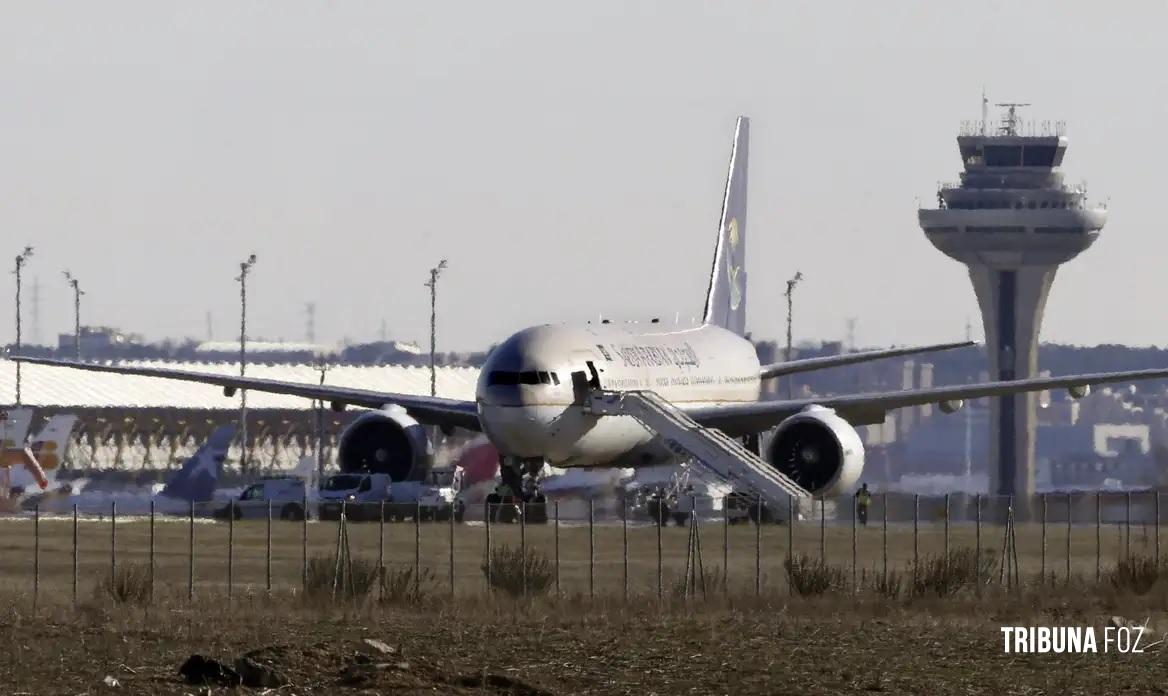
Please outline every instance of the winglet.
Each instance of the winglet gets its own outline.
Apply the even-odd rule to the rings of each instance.
[[[746,288],[745,251],[747,212],[747,180],[749,133],[749,118],[741,115],[737,121],[718,233],[703,322],[708,325],[720,326],[741,335],[745,335]]]

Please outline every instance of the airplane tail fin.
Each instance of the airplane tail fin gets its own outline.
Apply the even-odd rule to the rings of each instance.
[[[32,440],[30,447],[41,467],[45,471],[51,471],[59,467],[64,460],[67,452],[71,435],[74,428],[79,419],[75,414],[58,414],[51,417],[43,428]]]
[[[745,247],[747,200],[747,175],[749,132],[749,118],[740,115],[737,122],[729,169],[704,317],[704,324],[720,326],[741,335],[745,335],[746,289]]]
[[[33,408],[12,408],[0,412],[0,448],[5,450],[23,448],[32,423],[33,415]]]
[[[235,432],[235,425],[226,424],[218,427],[201,447],[186,461],[182,467],[166,485],[160,493],[166,497],[194,502],[206,502],[212,500],[222,465]]]

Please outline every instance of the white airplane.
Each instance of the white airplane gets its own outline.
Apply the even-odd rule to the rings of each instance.
[[[964,343],[875,351],[760,366],[754,346],[744,337],[746,316],[746,243],[748,118],[738,118],[702,326],[673,332],[658,324],[545,325],[522,329],[493,350],[481,372],[473,401],[166,369],[19,358],[29,363],[205,383],[221,387],[228,397],[243,388],[329,401],[337,411],[351,405],[374,409],[355,420],[342,435],[338,453],[343,469],[385,471],[396,479],[417,478],[430,447],[423,424],[482,431],[500,453],[502,479],[518,492],[524,473],[535,473],[546,462],[558,467],[616,466],[641,467],[675,459],[676,438],[659,437],[631,415],[597,413],[595,398],[604,394],[654,391],[668,408],[708,430],[716,429],[728,436],[750,438],[777,425],[778,429],[757,465],[773,467],[808,493],[829,496],[851,490],[863,470],[863,447],[854,425],[881,423],[890,409],[937,403],[944,412],[953,412],[967,399],[1062,388],[1080,397],[1091,384],[1167,378],[1168,369],[1116,372],[790,400],[759,400],[762,379],[881,358],[968,345]]]

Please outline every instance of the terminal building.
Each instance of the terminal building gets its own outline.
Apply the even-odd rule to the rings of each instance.
[[[1069,143],[1063,122],[1023,123],[1017,110],[1027,104],[999,104],[1005,111],[1000,123],[992,128],[987,121],[983,97],[983,120],[963,124],[957,139],[963,167],[959,181],[938,186],[936,208],[919,210],[919,222],[930,242],[948,256],[966,265],[981,309],[991,379],[1000,381],[1037,377],[1037,348],[1044,306],[1058,267],[1087,249],[1098,236],[1106,220],[1105,208],[1088,203],[1085,185],[1067,185],[1061,167]],[[991,399],[989,418],[990,446],[988,452],[991,494],[1022,495],[1034,492],[1035,394],[1022,394]]]

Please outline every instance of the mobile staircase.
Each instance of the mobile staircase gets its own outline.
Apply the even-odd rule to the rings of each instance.
[[[791,502],[795,503],[811,497],[810,493],[749,450],[740,443],[719,430],[702,426],[653,391],[637,390],[620,392],[597,390],[590,392],[588,406],[593,415],[626,415],[632,417],[660,437],[667,448],[682,458],[691,458],[736,487],[750,490],[776,509],[783,509]]]

